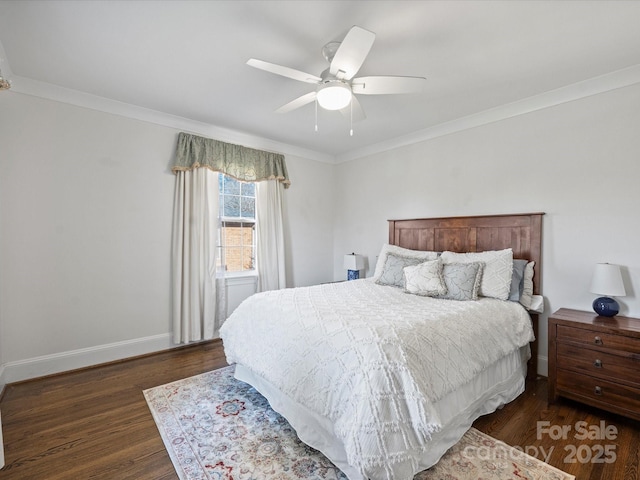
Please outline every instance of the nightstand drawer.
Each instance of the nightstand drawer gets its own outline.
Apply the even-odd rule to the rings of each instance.
[[[557,372],[557,388],[560,394],[578,400],[598,406],[606,405],[627,411],[632,412],[637,416],[640,411],[640,389],[634,388],[576,373],[559,369]]]
[[[571,370],[588,375],[597,376],[604,379],[617,380],[635,385],[640,389],[640,356],[636,356],[630,353],[621,352],[617,355],[573,345],[559,343],[557,346],[557,361],[559,366],[563,369]]]
[[[581,328],[576,328],[562,325],[558,325],[557,330],[557,336],[558,340],[576,342],[588,345],[631,352],[640,355],[640,339],[618,335],[599,332]]]

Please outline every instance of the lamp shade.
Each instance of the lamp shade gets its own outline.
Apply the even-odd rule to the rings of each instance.
[[[598,263],[596,266],[593,277],[590,291],[595,294],[607,296],[625,296],[626,293],[619,265],[604,263]]]
[[[364,257],[361,255],[353,254],[349,254],[344,256],[344,268],[348,270],[362,270],[364,267]]]

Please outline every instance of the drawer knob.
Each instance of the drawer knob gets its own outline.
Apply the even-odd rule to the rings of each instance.
[[[594,341],[595,344],[598,345],[602,345],[602,341],[601,337],[597,336],[595,336]]]
[[[594,389],[594,394],[597,395],[602,395],[602,391],[601,387],[597,386]]]
[[[602,368],[602,361],[600,359],[596,359],[594,362],[594,367],[597,368]]]

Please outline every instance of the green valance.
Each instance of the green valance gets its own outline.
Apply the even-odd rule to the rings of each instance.
[[[289,187],[290,183],[283,155],[240,146],[182,132],[179,133],[175,163],[172,168],[173,172],[195,169],[203,167],[228,175],[242,181],[252,182],[275,179],[283,183],[285,188]]]

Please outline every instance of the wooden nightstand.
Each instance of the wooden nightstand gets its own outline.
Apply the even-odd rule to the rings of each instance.
[[[618,316],[609,318],[599,316],[594,313],[568,309],[560,309],[548,318],[549,361],[549,402],[553,403],[560,396],[575,400],[635,419],[640,420],[640,319]]]

